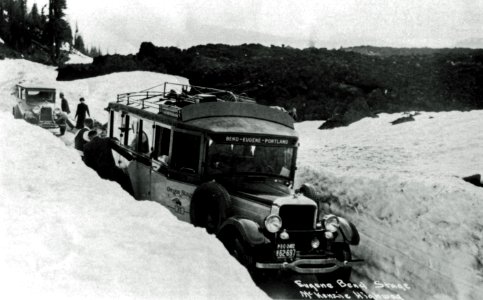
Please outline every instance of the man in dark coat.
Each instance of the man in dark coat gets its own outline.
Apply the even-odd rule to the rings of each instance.
[[[55,111],[55,121],[57,125],[59,125],[60,130],[60,134],[57,136],[61,136],[64,135],[67,128],[67,124],[72,130],[74,127],[74,126],[68,118],[66,113],[61,111],[59,108],[56,108]]]
[[[67,99],[66,100],[63,93],[60,93],[61,103],[61,110],[67,114],[71,114],[69,113],[71,112],[69,106]]]
[[[298,120],[297,111],[295,107],[294,107],[289,111],[289,115],[295,120],[293,121],[297,121]]]
[[[90,131],[89,135],[92,140],[84,145],[84,163],[96,171],[101,178],[118,182],[121,186],[121,187],[132,195],[134,194],[131,182],[129,176],[120,168],[116,164],[113,155],[112,150],[120,150],[120,148],[115,140],[108,138],[100,138],[95,131]],[[123,151],[119,151],[119,153],[127,158],[131,161],[133,157]]]
[[[89,141],[88,137],[88,133],[93,127],[94,123],[92,119],[88,118],[84,120],[84,128],[80,129],[76,134],[74,140],[74,146],[76,150],[78,150],[79,154],[83,157],[83,155],[84,145]]]
[[[80,98],[80,103],[78,104],[75,116],[75,118],[77,118],[76,128],[79,129],[83,128],[84,121],[86,117],[86,113],[90,118],[90,114],[88,106],[84,103],[85,101],[85,99],[84,98]]]

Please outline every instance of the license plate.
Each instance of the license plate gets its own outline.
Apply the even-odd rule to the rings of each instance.
[[[275,253],[277,259],[292,259],[295,257],[296,251],[295,245],[294,243],[291,243],[287,244],[277,244],[277,247]]]

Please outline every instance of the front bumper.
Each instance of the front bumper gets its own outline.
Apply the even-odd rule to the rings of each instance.
[[[54,134],[60,134],[60,128],[58,124],[48,122],[44,123],[40,122],[38,125],[42,128],[47,130],[53,133]]]
[[[292,262],[268,263],[263,263],[257,262],[256,265],[257,268],[262,269],[291,270],[297,273],[304,274],[319,274],[330,273],[340,268],[346,267],[350,267],[364,263],[362,259],[356,259],[349,261],[340,261],[334,258],[330,258],[318,259],[311,258],[309,259],[298,259]]]
[[[55,135],[59,135],[60,133],[60,128],[49,128],[48,130]]]

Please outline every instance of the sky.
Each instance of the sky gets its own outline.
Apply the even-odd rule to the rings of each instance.
[[[68,0],[67,19],[74,25],[76,21],[87,45],[101,47],[105,52],[122,54],[136,53],[142,41],[150,41],[159,46],[174,46],[185,48],[198,44],[217,43],[233,44],[254,43],[281,45],[290,45],[294,47],[303,48],[311,46],[329,48],[364,45],[403,47],[426,47],[483,46],[483,0],[407,0],[403,1],[389,0],[308,0],[300,1],[278,0],[175,0]],[[48,2],[45,0],[29,0],[39,4]]]

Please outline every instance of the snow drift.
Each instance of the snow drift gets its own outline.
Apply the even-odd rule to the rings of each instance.
[[[75,49],[71,49],[73,50],[70,50],[69,59],[66,63],[67,64],[89,64],[93,62],[93,58],[84,54],[79,51]]]
[[[482,111],[466,112],[425,113],[415,116],[415,121],[394,126],[390,122],[398,118],[399,114],[383,114],[374,119],[368,118],[344,128],[326,131],[316,130],[321,122],[304,122],[296,125],[301,137],[300,144],[298,181],[315,183],[324,199],[331,204],[324,207],[346,217],[357,225],[361,235],[361,245],[354,248],[356,255],[365,259],[367,264],[357,269],[359,275],[354,277],[367,282],[384,281],[395,283],[408,283],[411,289],[399,294],[407,299],[480,299],[483,294],[483,241],[481,234],[483,227],[483,190],[463,181],[461,177],[483,172],[483,133],[481,129]]]
[[[14,120],[7,105],[3,102],[0,114],[1,138],[0,205],[0,275],[3,298],[28,299],[36,298],[73,299],[259,299],[269,298],[252,281],[247,271],[229,254],[218,240],[201,229],[178,221],[167,209],[156,203],[148,201],[136,201],[116,183],[100,179],[94,171],[86,167],[74,149],[64,145],[62,141],[47,131],[20,120]],[[12,96],[8,92],[17,74],[49,78],[55,74],[55,70],[23,61],[0,61],[3,70],[10,68],[10,76],[2,77],[1,95],[7,103]],[[89,91],[97,91],[93,85],[77,83],[79,89],[89,87]],[[161,75],[144,73],[146,80]],[[121,73],[111,77],[117,85]]]

